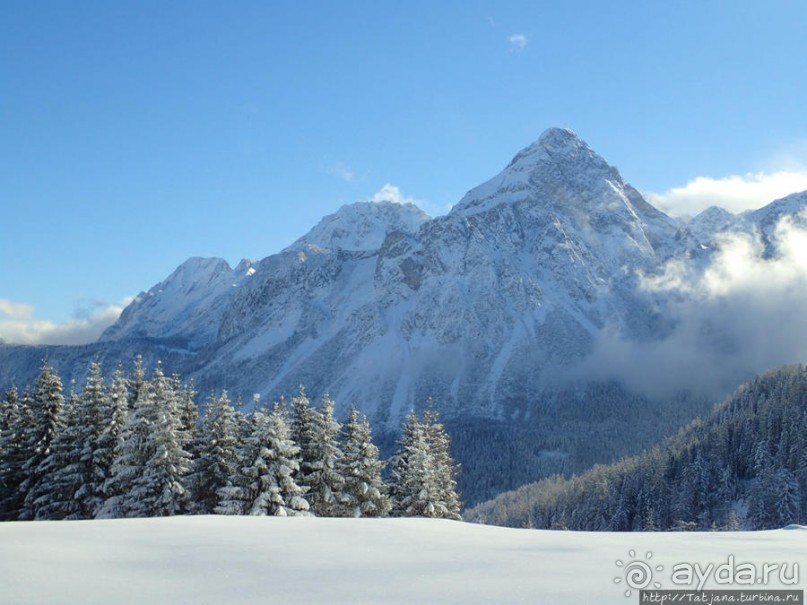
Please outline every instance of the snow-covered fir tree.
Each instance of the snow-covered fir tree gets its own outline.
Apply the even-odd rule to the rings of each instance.
[[[112,474],[116,453],[120,451],[123,441],[125,428],[129,411],[129,402],[128,381],[120,363],[114,373],[109,387],[106,394],[106,403],[102,410],[100,425],[101,432],[98,436],[96,446],[93,452],[94,467],[97,475],[99,500],[93,512],[93,516],[97,515],[105,503],[107,499],[114,495],[108,491],[109,484]]]
[[[0,400],[0,460],[7,450],[10,445],[8,436],[16,424],[19,415],[18,404],[18,388],[14,385],[6,391],[2,400]]]
[[[135,358],[132,371],[129,376],[127,381],[128,399],[128,404],[130,409],[134,407],[142,392],[148,388],[146,377],[146,372],[144,368],[142,355],[138,354]]]
[[[312,455],[308,462],[308,470],[301,484],[307,488],[306,497],[315,516],[334,517],[346,514],[344,488],[345,480],[341,472],[341,459],[343,455],[339,444],[340,424],[334,419],[334,403],[327,393],[322,398],[314,420],[314,438]]]
[[[146,445],[147,457],[143,468],[128,495],[130,516],[168,516],[178,514],[186,511],[190,502],[189,494],[185,484],[186,477],[190,471],[191,459],[190,454],[182,447],[185,440],[180,408],[179,394],[174,387],[173,381],[165,376],[158,361],[149,386],[149,392],[154,401],[152,406],[151,429]]]
[[[760,441],[757,445],[754,452],[754,477],[749,495],[748,520],[754,529],[760,529],[776,525],[777,518],[776,501],[777,495],[774,491],[776,484],[775,470],[770,454],[768,441]]]
[[[105,501],[96,513],[97,518],[116,518],[134,516],[131,512],[130,494],[140,473],[145,466],[148,455],[148,447],[150,436],[156,415],[154,398],[144,382],[138,389],[137,394],[132,402],[132,391],[128,389],[131,408],[127,415],[120,434],[120,438],[115,448],[110,477],[104,485]],[[128,384],[130,388],[134,383],[130,378]]]
[[[305,489],[295,481],[295,475],[299,469],[298,448],[291,437],[287,409],[282,399],[276,404],[271,415],[270,419],[276,440],[276,447],[277,457],[275,463],[275,471],[279,488],[279,497],[274,503],[274,515],[293,516],[306,516],[311,515],[309,502],[304,497]]]
[[[294,475],[298,468],[296,457],[298,449],[289,437],[289,431],[284,409],[277,405],[272,414],[267,416],[262,410],[255,410],[251,416],[252,430],[241,451],[236,471],[227,485],[218,490],[219,503],[214,512],[221,514],[238,514],[284,516],[309,514],[309,506],[303,495],[303,488],[296,483]]]
[[[268,444],[271,454],[271,459],[266,471],[270,479],[268,483],[270,489],[263,491],[260,498],[253,505],[252,514],[265,510],[266,514],[277,516],[291,516],[308,515],[310,508],[308,501],[304,497],[304,488],[295,482],[294,475],[300,466],[296,457],[299,450],[291,439],[285,408],[282,404],[276,404],[268,419]]]
[[[178,412],[181,428],[179,434],[181,446],[190,454],[191,458],[195,459],[198,454],[197,449],[199,445],[199,411],[195,401],[196,393],[194,386],[192,384],[184,385],[178,373],[173,373],[171,380],[172,386],[176,394],[178,405]]]
[[[775,472],[774,483],[774,488],[776,496],[775,503],[775,513],[774,526],[783,527],[790,524],[796,524],[801,523],[800,510],[801,494],[797,478],[794,473],[786,468],[780,468]]]
[[[456,478],[457,468],[450,454],[450,441],[436,411],[430,401],[424,422],[420,421],[413,411],[407,418],[403,428],[399,453],[393,458],[392,479],[392,514],[398,516],[422,516],[435,518],[460,519],[460,502],[456,490]]]
[[[462,506],[457,490],[457,477],[459,470],[451,455],[451,441],[440,418],[433,401],[429,398],[424,415],[423,427],[427,444],[433,461],[435,481],[438,489],[438,497],[440,501],[436,508],[439,512],[438,517],[457,520],[461,519],[460,513]]]
[[[292,399],[291,405],[292,409],[291,435],[292,439],[299,449],[298,457],[299,463],[299,468],[295,475],[295,479],[299,485],[307,485],[307,477],[313,470],[312,466],[317,456],[317,439],[315,423],[317,412],[312,406],[310,400],[306,394],[304,385],[300,385],[298,392]]]
[[[36,519],[91,519],[104,500],[103,488],[109,468],[99,467],[99,462],[110,464],[97,454],[102,453],[102,437],[112,421],[109,411],[109,403],[100,364],[97,359],[90,364],[84,387],[80,395],[72,394],[63,408],[63,420],[52,444],[50,454],[40,466],[42,477],[39,482],[32,490]]]
[[[360,415],[356,408],[352,407],[343,429],[343,455],[340,462],[340,471],[345,480],[343,509],[346,517],[376,517],[388,515],[391,505],[387,487],[382,479],[382,471],[385,465],[379,458],[379,451],[372,441],[370,425],[366,417]]]
[[[441,507],[440,490],[434,470],[434,462],[423,425],[413,411],[407,416],[399,443],[400,449],[392,462],[392,483],[391,487],[392,507],[392,515],[407,517],[415,516],[432,517],[440,517],[442,513]]]
[[[82,464],[84,424],[82,425],[80,398],[77,394],[71,393],[60,410],[58,428],[52,440],[48,454],[37,469],[38,480],[30,489],[26,495],[26,505],[30,511],[31,519],[44,520],[81,519],[82,504],[76,497],[76,493],[82,486],[83,481],[87,478]]]
[[[193,497],[193,512],[200,514],[212,514],[219,504],[219,490],[227,486],[236,472],[239,437],[239,428],[235,411],[230,403],[227,392],[223,391],[220,396],[210,395],[205,405],[197,456],[190,481]]]
[[[133,409],[128,415],[112,469],[112,475],[106,486],[109,497],[99,511],[98,517],[132,517],[165,516],[185,512],[189,503],[189,495],[185,483],[191,462],[190,457],[181,444],[182,426],[178,406],[178,396],[170,379],[166,377],[159,362],[150,381],[140,387]]]
[[[108,475],[109,468],[99,467],[99,463],[104,460],[100,456],[102,445],[102,437],[112,421],[110,410],[110,402],[101,369],[101,362],[96,358],[89,366],[86,380],[77,405],[75,434],[72,439],[75,450],[79,452],[73,478],[79,481],[79,487],[73,495],[79,504],[78,518],[92,518],[105,499],[103,487]]]
[[[235,465],[232,472],[227,478],[225,484],[217,489],[216,494],[217,503],[213,511],[215,514],[232,515],[244,515],[248,513],[254,500],[257,490],[256,481],[255,460],[260,455],[261,449],[259,434],[263,424],[262,419],[255,416],[264,412],[254,411],[249,417],[249,429],[246,433],[246,437],[242,432],[241,446],[236,449]]]
[[[0,414],[0,520],[15,520],[18,516],[24,497],[19,488],[25,478],[23,467],[26,457],[26,453],[22,447],[22,437],[30,428],[31,417],[30,402],[30,397],[27,390],[20,399],[16,386],[12,386],[6,393],[1,403]]]
[[[36,384],[31,407],[32,420],[21,442],[23,451],[26,452],[27,458],[23,466],[23,470],[26,476],[19,488],[24,497],[22,508],[18,517],[22,520],[30,520],[35,518],[35,508],[34,501],[38,496],[32,491],[42,478],[42,464],[51,452],[51,445],[55,436],[59,431],[63,420],[62,409],[64,402],[62,380],[45,359]]]

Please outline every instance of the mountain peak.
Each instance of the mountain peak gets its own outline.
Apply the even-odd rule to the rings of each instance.
[[[310,231],[288,248],[293,249],[312,244],[325,249],[339,248],[350,250],[370,251],[379,249],[388,233],[392,231],[416,232],[423,223],[431,218],[417,206],[411,203],[399,203],[388,201],[373,202],[365,201],[343,206],[334,213],[325,217]]]
[[[585,142],[581,140],[573,130],[567,128],[553,127],[545,130],[540,136],[538,141],[541,145],[557,147],[568,146],[587,146]]]
[[[621,180],[616,170],[612,167],[572,130],[563,128],[549,128],[542,133],[537,141],[523,149],[517,154],[506,168],[504,172],[531,172],[543,166],[550,165],[563,165],[579,171],[589,171],[593,169],[606,172],[608,177]]]
[[[477,213],[502,203],[510,203],[528,200],[545,204],[551,203],[576,204],[582,207],[595,205],[605,197],[610,199],[617,188],[621,192],[626,186],[617,169],[609,164],[572,130],[563,128],[551,128],[543,131],[538,140],[521,150],[499,174],[483,184],[471,190],[452,211]]]

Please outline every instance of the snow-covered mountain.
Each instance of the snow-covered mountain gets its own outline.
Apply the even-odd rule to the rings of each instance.
[[[517,155],[501,174],[469,192],[448,215],[430,220],[413,205],[353,204],[327,218],[289,248],[254,265],[255,273],[228,298],[223,312],[205,318],[205,326],[219,323],[214,357],[196,372],[197,381],[255,390],[272,399],[305,383],[313,393],[328,390],[339,402],[356,402],[377,419],[395,419],[431,395],[440,401],[448,413],[499,417],[528,413],[524,393],[544,390],[560,369],[587,355],[593,335],[613,321],[643,335],[649,327],[633,318],[652,315],[652,300],[636,294],[635,270],[652,268],[681,248],[678,223],[649,205],[617,172],[570,131],[554,129]]]
[[[714,207],[687,222],[667,216],[648,203],[617,171],[570,130],[551,129],[519,153],[500,173],[467,193],[447,215],[431,219],[414,205],[388,202],[351,204],[328,216],[289,247],[258,262],[242,261],[234,270],[222,259],[190,259],[162,282],[138,296],[96,344],[79,347],[37,347],[0,346],[0,385],[31,382],[44,354],[66,379],[82,379],[89,360],[99,354],[109,367],[142,352],[147,365],[161,358],[167,368],[195,381],[200,391],[225,388],[249,402],[254,392],[269,400],[293,393],[301,383],[315,396],[328,391],[341,408],[356,403],[377,425],[395,427],[404,413],[433,397],[448,418],[459,422],[477,419],[501,423],[515,420],[542,429],[544,442],[534,441],[534,459],[554,461],[547,471],[570,470],[563,456],[591,447],[586,460],[625,454],[625,448],[606,451],[625,431],[659,425],[656,431],[668,431],[704,408],[679,408],[667,401],[654,406],[630,398],[619,384],[594,384],[578,371],[604,333],[616,333],[628,342],[653,343],[674,329],[667,307],[673,295],[642,287],[642,276],[661,272],[668,261],[695,259],[705,265],[715,252],[718,235],[729,232],[758,232],[767,243],[782,216],[798,215],[806,221],[807,191],[775,202],[758,211],[735,215]],[[470,448],[482,438],[475,428],[466,434]],[[522,438],[535,440],[532,428]]]
[[[771,232],[779,218],[807,208],[807,193],[797,194],[740,216],[712,207],[685,224],[652,207],[618,172],[569,129],[549,129],[534,143],[519,152],[499,174],[468,192],[447,215],[431,219],[413,204],[361,202],[346,206],[324,219],[289,247],[256,263],[244,260],[234,270],[222,259],[190,258],[159,284],[137,296],[91,350],[136,351],[145,348],[146,358],[180,354],[182,370],[203,387],[224,387],[247,396],[257,392],[270,399],[289,393],[304,382],[314,394],[328,390],[342,406],[355,402],[378,420],[394,420],[432,395],[450,415],[506,418],[530,414],[531,399],[556,388],[568,369],[590,352],[593,340],[607,326],[635,339],[652,339],[664,325],[659,299],[638,287],[637,272],[651,273],[671,258],[707,254],[715,235],[732,230]],[[14,371],[0,377],[6,381],[26,372]]]

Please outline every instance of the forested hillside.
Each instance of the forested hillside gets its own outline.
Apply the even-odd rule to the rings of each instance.
[[[753,529],[774,528],[807,520],[807,369],[801,365],[773,371],[745,385],[715,409],[707,419],[695,421],[658,447],[638,456],[624,459],[612,465],[601,465],[571,479],[550,478],[504,494],[467,512],[465,519],[505,526],[585,530],[638,531],[642,530]]]

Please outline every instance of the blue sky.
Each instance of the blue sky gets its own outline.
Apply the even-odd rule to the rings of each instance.
[[[189,256],[221,256],[233,264],[246,257],[257,260],[282,249],[340,205],[371,197],[384,187],[436,214],[443,213],[469,189],[492,176],[548,126],[570,127],[623,172],[625,178],[671,213],[694,212],[713,200],[739,210],[807,186],[806,41],[807,3],[796,1],[561,2],[417,1],[106,2],[4,1],[0,7],[0,190],[3,230],[0,239],[0,337],[13,341],[77,342],[113,319],[125,298],[153,286]]]

